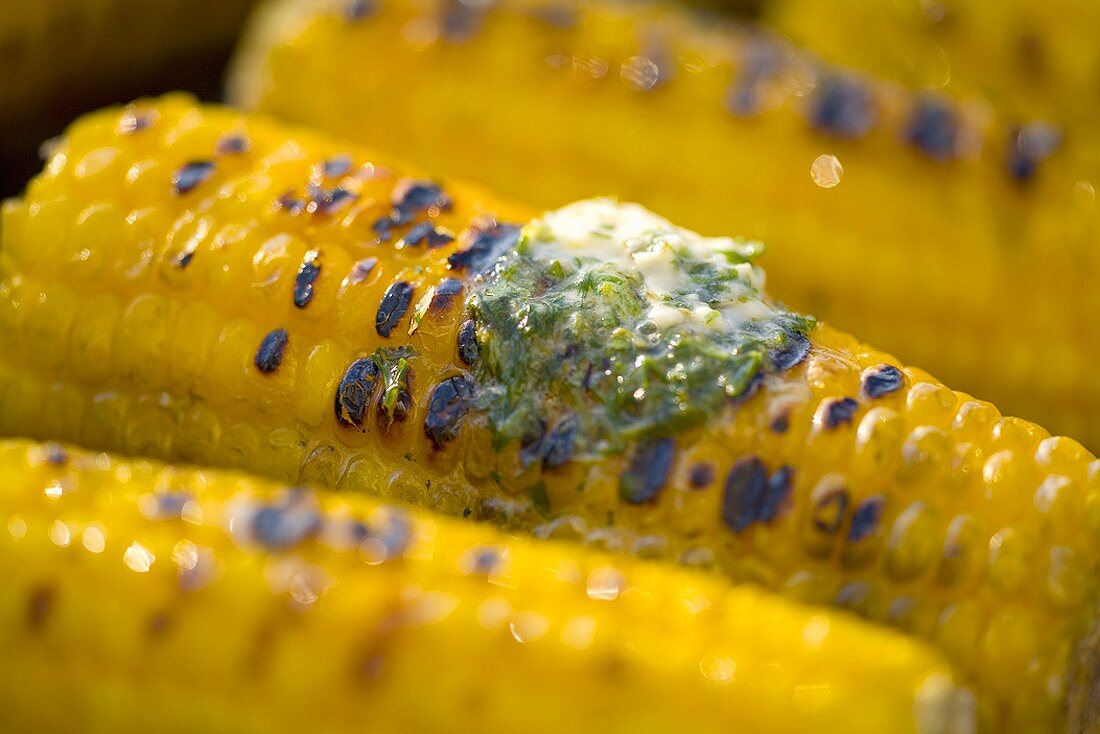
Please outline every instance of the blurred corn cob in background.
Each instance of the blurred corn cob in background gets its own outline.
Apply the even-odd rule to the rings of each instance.
[[[414,514],[353,496],[317,495],[236,474],[125,461],[23,442],[0,442],[0,564],[6,577],[0,595],[0,724],[5,731],[218,732],[299,732],[406,731],[551,732],[593,730],[615,732],[726,731],[960,734],[972,731],[973,701],[955,682],[943,658],[919,643],[835,613],[802,607],[758,591],[672,568],[507,537],[486,527]]]
[[[36,153],[41,142],[58,133],[76,115],[106,104],[126,101],[140,95],[186,87],[211,98],[220,93],[220,71],[254,0],[0,0],[0,140],[0,196],[16,193],[40,164]]]
[[[463,304],[501,271],[489,268],[501,252],[530,248],[558,212],[518,230],[532,215],[467,186],[438,184],[402,166],[311,133],[175,96],[98,113],[75,124],[23,198],[5,205],[0,233],[0,432],[79,441],[93,447],[249,469],[285,479],[371,493],[550,537],[570,537],[625,553],[678,559],[811,601],[833,603],[935,641],[980,689],[979,711],[988,732],[999,722],[1014,732],[1053,731],[1068,713],[1080,731],[1094,718],[1096,576],[1100,533],[1100,464],[1076,442],[1010,417],[826,326],[790,328],[746,374],[736,398],[672,432],[611,432],[621,450],[581,450],[596,403],[537,422],[538,432],[509,439],[494,417],[496,388],[524,390],[492,370],[513,365],[516,381],[548,361],[568,368],[583,352],[531,359],[527,342],[508,341],[483,310],[471,321]],[[516,295],[539,306],[534,290]]]
[[[232,95],[236,101],[292,121],[316,125],[393,152],[432,169],[488,183],[504,194],[550,208],[580,196],[610,194],[640,202],[690,228],[707,233],[738,232],[768,242],[767,264],[776,296],[926,367],[953,384],[1095,447],[1099,441],[1100,378],[1090,366],[1100,322],[1100,290],[1090,287],[1100,270],[1094,186],[1099,158],[1094,141],[1065,138],[1057,125],[1000,115],[996,107],[914,91],[826,64],[777,40],[716,23],[705,28],[675,5],[509,1],[479,11],[458,3],[381,2],[377,4],[283,0],[265,6],[237,63]],[[399,115],[387,110],[399,98]]]
[[[918,88],[944,88],[959,96],[978,94],[992,100],[1006,114],[1026,118],[1036,117],[1059,121],[1075,133],[1093,135],[1100,113],[1100,49],[1094,40],[1100,24],[1100,5],[1090,0],[1061,0],[1039,3],[1028,0],[890,0],[763,0],[748,8],[734,1],[733,8],[758,22],[778,29],[797,43],[813,48],[826,59],[881,74]]]

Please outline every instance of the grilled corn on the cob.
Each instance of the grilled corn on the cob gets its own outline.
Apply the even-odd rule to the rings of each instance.
[[[832,602],[936,641],[982,690],[981,716],[1017,731],[1051,731],[1069,708],[1078,724],[1091,715],[1094,645],[1084,642],[1095,622],[1100,500],[1100,465],[1080,445],[1000,412],[829,327],[789,313],[763,295],[752,241],[702,239],[636,207],[607,201],[581,202],[538,218],[468,187],[440,184],[364,151],[225,109],[196,107],[182,96],[102,112],[75,124],[23,199],[6,204],[0,230],[0,432],[81,441],[95,447],[251,469],[278,477],[365,491],[548,536],[577,538],[612,550],[678,559],[817,602]]]
[[[1002,117],[985,103],[911,91],[821,63],[811,55],[733,28],[702,28],[681,8],[663,5],[510,0],[476,11],[461,3],[388,0],[351,14],[361,3],[283,0],[269,4],[239,59],[233,95],[237,101],[288,120],[316,125],[398,154],[442,173],[462,175],[539,206],[557,206],[578,196],[612,194],[640,202],[702,233],[737,232],[766,239],[770,248],[769,269],[777,296],[931,370],[952,384],[1094,447],[1100,443],[1100,379],[1090,366],[1100,325],[1100,252],[1094,190],[1100,157],[1092,140],[1062,134],[1056,124]],[[400,98],[397,115],[387,109]]]
[[[570,731],[653,732],[919,732],[926,734],[971,732],[972,706],[941,657],[919,643],[840,615],[801,607],[762,592],[664,566],[571,552],[568,547],[511,539],[490,528],[418,515],[353,496],[317,495],[236,474],[126,461],[23,442],[3,442],[0,446],[0,553],[5,580],[0,591],[0,726],[6,732],[339,732]]]
[[[901,80],[915,87],[944,87],[961,95],[980,94],[993,100],[999,107],[1017,115],[1062,120],[1076,132],[1085,133],[1095,126],[1100,105],[1100,54],[1094,37],[1100,25],[1100,5],[1090,0],[1056,0],[1050,3],[1036,3],[1029,0],[1010,0],[994,3],[972,0],[881,2],[877,0],[846,0],[840,3],[823,0],[768,0],[759,4],[753,17],[759,22],[771,25],[829,59]]]

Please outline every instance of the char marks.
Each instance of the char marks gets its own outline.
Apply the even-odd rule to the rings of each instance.
[[[314,294],[314,284],[321,272],[320,255],[319,250],[311,250],[305,255],[296,275],[293,296],[294,305],[300,309],[304,309],[312,301]]]
[[[620,495],[629,504],[641,504],[655,501],[660,493],[665,488],[675,454],[675,441],[668,437],[652,440],[639,446],[631,459],[627,469],[620,477]]]
[[[901,389],[904,383],[904,376],[900,369],[888,364],[883,364],[864,370],[862,377],[862,389],[865,396],[871,399],[878,399],[895,392]]]
[[[389,337],[400,321],[408,311],[412,300],[414,290],[412,285],[406,281],[397,281],[388,288],[380,302],[376,316],[376,331],[380,336]]]
[[[269,374],[275,372],[282,363],[289,338],[286,329],[279,328],[268,333],[263,339],[254,359],[254,364],[262,373]]]
[[[173,192],[177,195],[184,195],[189,193],[212,178],[216,169],[216,164],[209,160],[199,160],[187,163],[177,170],[172,177]]]
[[[464,249],[454,253],[448,257],[449,267],[455,270],[463,270],[472,275],[485,271],[496,259],[519,243],[521,229],[518,225],[494,223],[490,226],[473,229],[468,246]]]
[[[445,379],[433,390],[429,400],[428,411],[424,426],[425,433],[437,450],[441,448],[457,437],[463,419],[470,410],[474,393],[474,385],[467,377],[460,375]]]
[[[723,490],[722,507],[722,520],[724,525],[736,534],[743,533],[756,523],[769,523],[784,515],[789,509],[794,473],[793,467],[783,465],[769,477],[766,467],[758,457],[750,456],[737,461],[730,470]]]
[[[338,386],[335,401],[335,411],[337,422],[343,425],[360,428],[364,426],[372,397],[376,391],[380,376],[378,368],[373,359],[368,357],[359,359],[352,363],[345,373]]]

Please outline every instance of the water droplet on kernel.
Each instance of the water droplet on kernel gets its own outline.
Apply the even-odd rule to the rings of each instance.
[[[84,529],[81,537],[84,548],[90,552],[96,554],[104,552],[106,541],[106,535],[101,526],[95,525],[91,525]]]
[[[622,572],[615,568],[608,566],[604,566],[594,569],[589,575],[586,589],[587,597],[594,600],[609,601],[616,600],[626,587],[626,580]]]
[[[594,617],[587,615],[574,617],[567,621],[561,633],[560,637],[563,644],[577,650],[584,650],[589,648],[593,642],[598,624]]]
[[[51,525],[48,531],[48,537],[54,544],[64,548],[69,546],[71,542],[71,531],[65,523],[59,520],[55,520]]]
[[[60,498],[64,494],[65,490],[60,480],[55,480],[46,486],[44,492],[47,497],[55,500]]]
[[[123,561],[127,568],[136,573],[146,573],[150,571],[151,567],[155,561],[155,555],[147,548],[140,543],[135,541],[126,550],[123,555]]]
[[[303,606],[310,606],[318,600],[320,591],[312,575],[308,573],[298,573],[291,580],[289,591],[291,597],[294,601]]]
[[[649,58],[642,56],[632,56],[622,63],[620,70],[620,75],[625,84],[632,90],[641,92],[650,90],[656,84],[660,77],[660,70],[657,64]]]
[[[8,531],[14,539],[19,540],[25,537],[27,530],[27,525],[24,519],[19,514],[14,514],[8,518],[7,527]]]
[[[813,162],[811,166],[811,176],[815,184],[823,188],[832,188],[839,184],[844,172],[841,164],[835,156],[828,154],[821,154]]]
[[[172,560],[181,570],[193,570],[197,566],[199,558],[199,554],[197,546],[189,540],[181,540],[174,545],[172,553]]]
[[[541,638],[550,630],[550,620],[544,615],[534,611],[518,612],[513,618],[510,624],[510,630],[513,637],[517,642],[522,643],[532,642]]]
[[[814,615],[807,623],[804,627],[802,633],[802,639],[805,646],[810,650],[817,650],[822,646],[830,631],[831,624],[828,618],[822,615]]]
[[[736,671],[736,664],[732,658],[723,654],[712,652],[704,656],[700,663],[700,670],[707,679],[719,685],[725,685],[731,683]]]

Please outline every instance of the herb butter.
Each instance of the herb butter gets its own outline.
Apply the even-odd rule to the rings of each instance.
[[[556,430],[557,451],[566,439],[570,453],[597,455],[622,449],[628,441],[669,435],[702,422],[751,389],[763,372],[788,366],[775,356],[804,344],[813,320],[786,310],[766,297],[763,271],[753,262],[763,249],[759,242],[729,237],[705,237],[677,226],[639,206],[605,198],[572,203],[528,223],[515,247],[505,253],[473,283],[468,301],[475,323],[482,357],[475,371],[480,385],[477,403],[487,414],[499,444],[517,438],[529,447]]]

